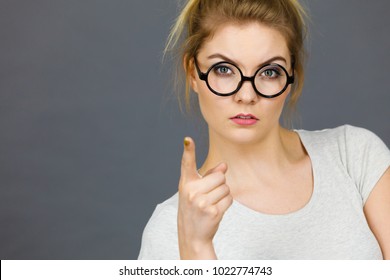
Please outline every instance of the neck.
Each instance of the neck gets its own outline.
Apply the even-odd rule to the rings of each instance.
[[[300,138],[294,138],[295,133],[278,126],[274,130],[269,132],[265,137],[249,143],[243,143],[231,142],[216,135],[210,134],[210,138],[209,151],[203,166],[202,166],[199,173],[203,174],[221,162],[225,162],[228,165],[227,180],[233,182],[245,180],[251,180],[256,181],[261,176],[269,174],[281,173],[289,167],[292,161],[296,159],[294,154],[291,150],[295,141]]]

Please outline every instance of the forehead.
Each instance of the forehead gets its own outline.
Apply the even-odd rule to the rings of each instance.
[[[257,64],[267,60],[272,57],[277,56],[282,56],[289,62],[289,52],[286,40],[282,34],[278,30],[256,22],[252,22],[246,24],[240,25],[232,23],[228,24],[224,24],[217,28],[213,35],[204,42],[199,52],[199,58],[204,59],[214,54],[221,54],[228,57],[234,61],[240,62],[240,64],[246,65]]]

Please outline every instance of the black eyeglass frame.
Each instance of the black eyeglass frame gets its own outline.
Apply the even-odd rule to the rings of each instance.
[[[242,85],[245,81],[250,81],[255,92],[259,95],[265,98],[274,98],[284,93],[287,88],[290,84],[293,84],[295,79],[294,74],[294,60],[292,60],[292,69],[293,73],[290,77],[287,71],[284,67],[276,63],[269,63],[262,66],[256,71],[254,75],[250,77],[244,76],[240,68],[234,64],[230,62],[226,61],[222,61],[214,64],[204,73],[199,69],[196,58],[194,58],[194,63],[198,74],[198,78],[206,82],[207,86],[215,95],[222,96],[230,96],[236,93],[241,89]],[[237,88],[233,92],[224,94],[215,91],[210,85],[208,81],[208,76],[210,72],[213,68],[220,64],[228,64],[232,65],[238,69],[241,76],[241,80],[238,84]],[[283,89],[279,92],[275,94],[271,95],[265,95],[258,91],[255,85],[255,78],[259,71],[264,68],[273,65],[280,67],[285,73],[287,77],[286,84]]]

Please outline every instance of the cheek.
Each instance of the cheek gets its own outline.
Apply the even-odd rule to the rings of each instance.
[[[215,114],[212,112],[216,111],[216,105],[212,97],[208,93],[203,91],[199,91],[198,94],[199,106],[203,116],[205,117],[203,118],[207,118],[208,114],[209,115]]]
[[[218,116],[221,116],[221,112],[222,112],[228,108],[227,99],[227,98],[220,97],[215,95],[208,90],[207,86],[206,85],[206,89],[203,87],[198,87],[199,90],[198,95],[198,99],[201,112],[206,122],[212,121],[214,119],[218,118]]]
[[[259,106],[260,114],[265,118],[274,120],[278,121],[281,115],[285,104],[286,98],[289,95],[285,94],[284,94],[282,95],[272,99],[266,99],[264,98],[259,101]]]

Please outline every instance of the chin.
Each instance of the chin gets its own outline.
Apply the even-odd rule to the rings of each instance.
[[[224,137],[227,141],[238,144],[239,145],[248,145],[256,143],[261,139],[261,136],[258,131],[253,131],[255,130],[250,131],[248,130],[240,129],[235,131],[228,135],[227,135],[225,131],[224,136]]]

